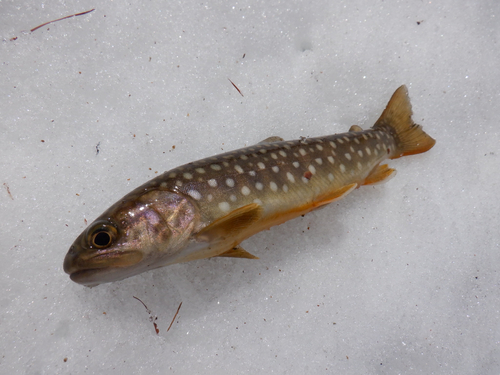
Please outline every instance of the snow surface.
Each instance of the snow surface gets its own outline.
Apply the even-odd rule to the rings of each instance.
[[[166,2],[0,1],[0,146],[0,334],[0,374],[498,374],[500,370],[500,179],[499,70],[500,5],[499,1],[315,1]],[[72,283],[61,267],[65,253],[78,234],[105,209],[129,191],[166,170],[196,159],[250,145],[275,134],[290,139],[345,132],[353,123],[368,128],[377,119],[394,90],[402,84],[408,85],[416,120],[438,143],[427,153],[391,161],[399,174],[387,184],[360,188],[340,202],[250,238],[243,246],[261,260],[213,259],[175,265],[91,289]],[[94,8],[94,12],[44,26],[30,33],[38,24]],[[159,330],[157,335],[149,313],[134,296],[145,302]],[[181,302],[182,306],[170,330],[166,331]]]

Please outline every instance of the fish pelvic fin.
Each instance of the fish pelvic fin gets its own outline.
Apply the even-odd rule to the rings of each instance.
[[[413,122],[412,117],[412,109],[408,94],[407,86],[401,85],[394,93],[385,109],[380,117],[372,128],[375,130],[382,130],[388,132],[393,135],[396,141],[396,150],[391,154],[390,158],[395,159],[403,156],[417,154],[425,152],[432,148],[436,141],[422,130],[422,126]]]
[[[216,256],[219,257],[231,257],[249,259],[260,259],[256,256],[255,256],[242,248],[243,247],[237,246],[219,255]]]

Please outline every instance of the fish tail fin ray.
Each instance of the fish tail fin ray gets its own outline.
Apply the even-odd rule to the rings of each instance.
[[[374,130],[383,130],[390,133],[395,137],[396,143],[396,150],[391,155],[390,159],[395,159],[403,156],[417,154],[425,152],[432,148],[436,141],[422,130],[422,126],[413,122],[412,117],[412,109],[408,94],[408,90],[404,84],[396,90],[382,114],[373,127]]]

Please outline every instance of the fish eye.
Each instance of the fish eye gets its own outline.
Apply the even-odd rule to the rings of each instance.
[[[111,225],[103,223],[99,223],[89,231],[89,237],[88,235],[90,245],[99,249],[107,248],[111,245],[117,234],[117,231],[115,227]]]

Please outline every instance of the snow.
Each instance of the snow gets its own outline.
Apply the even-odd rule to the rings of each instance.
[[[499,9],[497,2],[439,1],[340,1],[144,2],[134,1],[93,4],[84,1],[0,3],[0,132],[0,290],[0,372],[14,374],[428,374],[500,373],[500,318],[499,145]],[[363,187],[333,205],[254,236],[242,244],[260,260],[218,258],[175,265],[91,289],[73,283],[61,268],[64,257],[75,237],[104,210],[129,191],[166,170],[187,162],[256,143],[274,134],[286,139],[346,132],[353,123],[368,128],[375,122],[395,89],[402,84],[408,85],[415,119],[438,142],[430,152],[389,162],[399,173],[386,184]],[[52,23],[30,33],[39,24],[93,8],[94,12]],[[181,302],[181,307],[171,328],[167,330]]]

